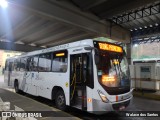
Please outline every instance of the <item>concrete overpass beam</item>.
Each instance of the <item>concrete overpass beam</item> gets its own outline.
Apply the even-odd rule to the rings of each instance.
[[[113,26],[115,27],[111,27],[110,28],[111,24],[110,22],[100,20],[100,19],[93,15],[92,14],[83,12],[79,10],[74,6],[73,6],[65,1],[61,1],[51,0],[51,2],[49,2],[42,0],[8,0],[10,4],[14,5],[23,9],[26,10],[26,9],[32,12],[36,15],[38,15],[44,18],[52,20],[57,20],[63,24],[67,24],[67,25],[75,27],[91,33],[99,36],[103,36],[108,37],[112,39],[114,39],[118,41],[126,42],[126,43],[130,41],[130,33],[129,31],[124,29],[117,25]]]
[[[43,49],[41,47],[31,46],[29,45],[17,44],[10,42],[0,42],[0,49],[5,50],[19,51],[24,52],[28,52],[36,50],[38,50]]]

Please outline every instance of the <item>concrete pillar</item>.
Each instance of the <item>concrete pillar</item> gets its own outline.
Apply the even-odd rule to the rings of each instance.
[[[127,57],[128,63],[130,66],[132,63],[131,54],[132,48],[132,44],[131,43],[127,43],[126,46]]]

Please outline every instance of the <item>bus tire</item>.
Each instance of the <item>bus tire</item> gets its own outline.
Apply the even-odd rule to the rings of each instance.
[[[20,92],[19,87],[19,85],[17,79],[14,83],[14,88],[16,93],[19,93]]]
[[[55,100],[56,106],[57,108],[61,110],[65,110],[66,108],[66,102],[64,92],[61,90],[57,92]]]

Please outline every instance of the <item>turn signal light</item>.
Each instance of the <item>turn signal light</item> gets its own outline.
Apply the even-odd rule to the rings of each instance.
[[[116,94],[116,102],[118,102],[118,96]]]
[[[92,99],[90,98],[86,99],[89,101],[87,102],[92,102]]]

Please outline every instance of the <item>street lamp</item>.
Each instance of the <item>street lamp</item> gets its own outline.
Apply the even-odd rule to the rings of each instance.
[[[8,2],[5,0],[0,0],[0,6],[4,8],[7,8],[8,6]]]

